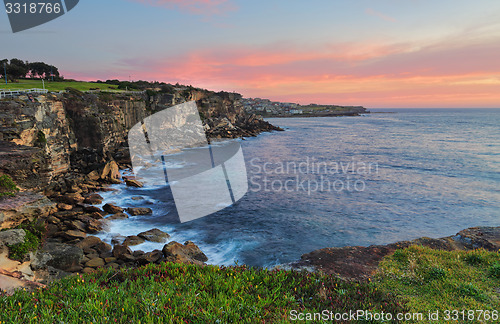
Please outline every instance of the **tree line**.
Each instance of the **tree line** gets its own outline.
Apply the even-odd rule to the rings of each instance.
[[[15,58],[14,58],[9,61],[8,59],[4,59],[0,60],[0,74],[2,78],[5,78],[5,72],[7,76],[7,79],[14,83],[17,79],[29,78],[48,79],[52,79],[55,81],[60,81],[64,79],[61,77],[57,67],[48,64],[43,62],[31,62],[25,61]]]

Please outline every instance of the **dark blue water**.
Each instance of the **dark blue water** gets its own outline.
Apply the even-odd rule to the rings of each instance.
[[[302,254],[320,248],[336,246],[382,244],[424,236],[437,237],[451,235],[465,228],[475,226],[500,226],[500,109],[446,109],[436,110],[423,109],[419,110],[391,110],[397,113],[335,118],[291,118],[269,119],[271,123],[286,128],[285,132],[268,133],[241,142],[246,162],[249,181],[249,192],[236,204],[212,215],[187,223],[179,224],[174,221],[175,205],[163,187],[133,189],[118,185],[119,191],[104,194],[107,202],[115,202],[123,206],[148,206],[154,208],[154,215],[131,218],[123,221],[115,221],[109,231],[100,235],[108,241],[113,234],[135,235],[141,231],[157,227],[169,232],[176,241],[192,240],[204,250],[214,264],[232,264],[236,261],[254,266],[269,266],[298,260]],[[146,243],[135,248],[144,250],[161,249],[161,244]],[[142,201],[131,200],[132,195],[147,198]]]

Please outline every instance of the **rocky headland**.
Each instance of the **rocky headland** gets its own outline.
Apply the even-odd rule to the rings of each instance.
[[[375,273],[380,262],[386,256],[393,253],[398,249],[403,249],[413,245],[419,245],[428,247],[434,249],[447,251],[483,249],[489,251],[495,252],[500,251],[500,227],[473,227],[461,231],[454,235],[437,239],[425,237],[420,238],[410,241],[402,241],[385,245],[374,245],[366,247],[360,246],[354,246],[326,248],[316,250],[301,256],[301,260],[284,265],[277,266],[280,268],[311,271],[319,271],[330,275],[334,275],[347,280],[362,280],[367,279]]]
[[[215,92],[193,88],[167,91],[147,91],[132,93],[85,93],[71,89],[63,93],[42,95],[33,99],[25,96],[0,101],[0,175],[9,175],[21,190],[12,197],[0,197],[0,289],[9,291],[17,287],[37,287],[76,272],[90,272],[101,267],[123,268],[167,261],[202,264],[208,260],[205,254],[190,240],[183,244],[168,240],[169,235],[155,228],[130,237],[115,237],[111,246],[93,235],[105,229],[108,223],[114,219],[151,213],[149,208],[124,208],[106,203],[97,192],[110,190],[108,185],[121,183],[125,186],[139,187],[143,184],[134,178],[122,178],[120,170],[132,168],[127,143],[128,131],[147,117],[169,107],[194,100],[198,107],[208,141],[223,139],[255,136],[264,131],[282,130],[265,121],[259,116],[245,112],[240,102],[241,96],[235,93]],[[132,251],[129,247],[146,241],[165,243],[163,249],[150,252]]]

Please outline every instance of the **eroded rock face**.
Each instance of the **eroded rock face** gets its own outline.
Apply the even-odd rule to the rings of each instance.
[[[56,203],[52,202],[46,197],[41,194],[30,192],[17,193],[15,197],[7,197],[0,200],[0,229],[12,228],[17,226],[26,221],[30,222],[39,217],[46,217],[57,210]]]
[[[4,133],[3,139],[14,142],[16,144],[41,148],[47,156],[48,166],[50,177],[58,176],[67,172],[70,168],[70,155],[71,149],[75,147],[75,138],[71,130],[69,121],[64,107],[62,102],[53,96],[38,96],[37,102],[33,103],[28,101],[18,100],[0,102],[0,132]],[[12,129],[5,129],[10,125]]]

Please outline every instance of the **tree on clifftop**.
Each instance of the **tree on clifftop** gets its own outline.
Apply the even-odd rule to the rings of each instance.
[[[8,59],[0,60],[0,75],[3,79],[5,76],[4,63],[6,64],[7,78],[12,82],[16,81],[14,80],[25,78],[29,76],[33,78],[43,78],[48,79],[52,77],[57,80],[61,80],[60,74],[58,68],[52,65],[47,64],[43,62],[33,62],[23,61],[16,58],[10,59],[10,63]]]

